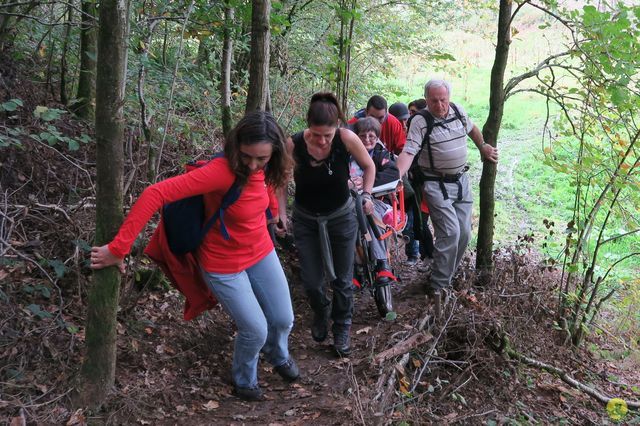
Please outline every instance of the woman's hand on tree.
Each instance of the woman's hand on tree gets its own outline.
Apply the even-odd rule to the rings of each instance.
[[[281,216],[275,225],[275,232],[278,237],[285,237],[287,233],[288,229],[287,218]]]
[[[90,267],[95,270],[104,268],[110,266],[118,266],[119,269],[123,274],[125,271],[124,259],[118,257],[111,253],[107,244],[99,247],[95,246],[91,248],[90,263]]]

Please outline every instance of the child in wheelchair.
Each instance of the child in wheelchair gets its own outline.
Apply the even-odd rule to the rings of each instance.
[[[357,134],[373,160],[376,167],[376,172],[374,188],[399,180],[399,172],[395,164],[394,157],[384,146],[379,138],[380,132],[380,123],[372,117],[366,117],[358,120],[353,126],[353,131]],[[375,261],[375,286],[388,286],[390,282],[396,280],[392,272],[388,257],[388,252],[386,239],[380,239],[372,237],[369,243],[371,247],[370,253]],[[373,224],[367,221],[369,235],[382,235],[387,226],[394,227],[396,218],[390,205],[384,202],[384,198],[374,198]],[[351,161],[350,166],[351,183],[354,190],[358,191],[362,190],[362,172],[355,161]],[[378,232],[374,232],[372,226],[378,227]],[[362,264],[362,259],[358,259]]]

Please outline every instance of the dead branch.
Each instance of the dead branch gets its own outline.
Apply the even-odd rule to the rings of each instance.
[[[606,405],[612,398],[604,394],[600,391],[584,384],[577,380],[568,373],[561,369],[538,360],[531,358],[519,353],[507,344],[505,348],[507,355],[511,358],[519,361],[526,365],[535,367],[556,375],[564,382],[592,397],[604,405]],[[640,401],[625,401],[628,408],[640,409]]]
[[[433,339],[433,335],[427,332],[422,332],[422,331],[413,335],[390,348],[380,353],[374,357],[374,363],[380,365],[389,359],[409,352],[416,347]]]

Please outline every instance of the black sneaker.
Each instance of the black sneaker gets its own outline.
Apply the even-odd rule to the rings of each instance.
[[[241,399],[247,401],[259,401],[264,400],[264,393],[257,384],[256,386],[252,387],[241,387],[235,386],[234,391],[235,395]]]
[[[350,343],[350,327],[346,326],[347,327],[341,327],[334,331],[334,349],[339,357],[344,357],[349,356],[351,352]]]
[[[295,361],[290,357],[285,363],[279,366],[274,367],[274,369],[285,381],[290,382],[294,381],[298,378],[300,374],[299,369]]]
[[[311,334],[314,341],[318,342],[322,342],[326,340],[328,333],[328,320],[330,309],[330,305],[327,305],[322,311],[321,313],[314,312],[313,321],[311,327]]]

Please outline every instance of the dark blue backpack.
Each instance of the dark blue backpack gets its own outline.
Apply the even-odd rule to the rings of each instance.
[[[169,247],[172,253],[176,255],[183,255],[195,251],[202,242],[205,236],[219,218],[221,232],[225,240],[229,240],[230,236],[224,223],[224,211],[234,203],[240,196],[242,189],[238,183],[235,181],[223,197],[220,207],[210,219],[206,220],[203,194],[186,198],[164,205],[162,211],[162,217]],[[187,171],[204,166],[208,161],[192,161],[187,164]],[[212,157],[211,161],[217,158],[223,157],[224,153],[218,153]]]

